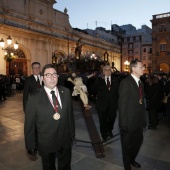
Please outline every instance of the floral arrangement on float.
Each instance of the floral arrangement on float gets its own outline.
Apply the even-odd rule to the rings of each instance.
[[[82,53],[82,51],[80,57],[76,56],[74,53],[66,56],[62,56],[62,55],[55,58],[55,62],[53,62],[57,67],[58,68],[62,66],[67,67],[68,67],[69,70],[84,70],[86,71],[91,70],[95,70],[93,69],[99,70],[101,65],[104,65],[105,61],[103,59],[101,54],[99,53]]]

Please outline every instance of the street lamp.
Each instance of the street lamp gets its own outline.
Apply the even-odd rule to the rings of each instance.
[[[124,71],[127,71],[128,73],[129,69],[129,64],[130,64],[127,60],[124,62],[125,68],[124,66]]]
[[[2,49],[3,50],[4,50],[4,58],[9,64],[9,76],[10,74],[10,64],[12,63],[10,63],[14,58],[15,60],[14,54],[15,50],[17,50],[19,46],[19,45],[16,40],[15,44],[14,42],[13,48],[11,45],[12,43],[12,39],[10,35],[7,39],[7,44],[9,45],[5,48],[4,49],[5,46],[5,42],[2,37],[0,41],[0,46]]]
[[[57,58],[55,53],[52,53],[52,64],[55,65],[57,64]]]
[[[107,52],[107,51],[105,51],[104,56],[104,61],[106,61],[107,63],[109,55]]]

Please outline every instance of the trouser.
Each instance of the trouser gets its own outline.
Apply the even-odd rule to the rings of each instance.
[[[170,126],[170,95],[167,100],[166,109],[167,114],[168,118],[168,122]]]
[[[158,116],[157,109],[150,109],[149,112],[150,117],[149,115],[151,126],[156,127],[158,123]]]
[[[0,100],[1,100],[3,99],[1,98],[6,99],[6,91],[4,86],[0,86]]]
[[[121,142],[122,148],[123,160],[124,166],[126,170],[131,170],[131,162],[135,161],[135,160],[140,149],[141,145],[143,141],[143,128],[139,128],[133,131],[128,131],[125,135],[121,135]]]
[[[43,170],[56,170],[55,164],[56,156],[58,159],[58,170],[71,170],[71,148],[66,148],[68,149],[61,149],[57,152],[51,153],[41,153],[43,168]]]
[[[100,130],[102,138],[104,139],[108,137],[108,133],[112,132],[116,116],[116,111],[110,111],[109,107],[106,111],[102,111],[98,110],[99,121],[100,125]]]

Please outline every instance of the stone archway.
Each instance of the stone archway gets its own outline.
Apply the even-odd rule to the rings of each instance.
[[[16,74],[22,75],[26,75],[27,73],[27,62],[26,57],[24,53],[21,49],[19,49],[11,51],[13,52],[14,58],[12,61],[8,62],[6,62],[6,74],[9,75],[18,75]]]
[[[170,68],[168,64],[164,63],[162,63],[158,66],[160,67],[160,71],[166,73],[170,72]]]
[[[52,58],[52,64],[59,64],[63,62],[61,61],[63,61],[65,57],[64,53],[63,53],[59,51],[55,51],[54,53],[53,51]]]
[[[68,71],[68,68],[66,60],[67,57],[63,52],[59,51],[55,51],[54,53],[53,51],[52,58],[52,64],[56,65],[57,69],[58,74],[59,73],[63,73]]]

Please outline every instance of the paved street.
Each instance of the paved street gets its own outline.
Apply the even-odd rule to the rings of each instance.
[[[22,108],[22,94],[17,94],[17,95],[9,97],[8,96],[6,101],[0,101],[0,170],[42,170],[41,160],[39,156],[35,157],[31,157],[27,154],[25,149],[23,129],[24,125],[24,114]],[[139,170],[170,170],[170,128],[168,128],[166,124],[166,120],[161,120],[158,127],[158,130],[154,131],[146,129],[144,135],[144,142],[142,146],[141,150],[136,160],[143,166]],[[72,165],[72,170],[123,170],[122,157],[121,151],[120,140],[119,135],[118,135],[112,139],[104,145],[106,156],[105,158],[96,158],[93,150],[90,143],[78,142],[73,146]],[[74,109],[76,128],[76,140],[90,141],[88,131],[81,110],[80,104],[75,100],[73,100],[74,105]],[[94,107],[92,107],[93,117],[95,121],[98,131],[99,129],[98,118]],[[116,119],[115,127],[113,131],[114,135],[118,134],[118,123]],[[133,170],[137,170],[134,167]]]

